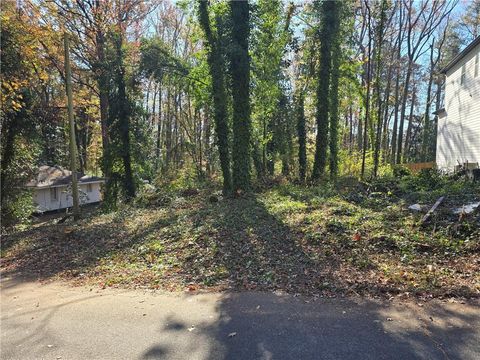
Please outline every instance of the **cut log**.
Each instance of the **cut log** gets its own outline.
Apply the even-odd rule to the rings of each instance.
[[[443,196],[439,198],[432,207],[423,217],[419,223],[420,226],[424,224],[431,216],[440,204],[441,204],[445,197]]]

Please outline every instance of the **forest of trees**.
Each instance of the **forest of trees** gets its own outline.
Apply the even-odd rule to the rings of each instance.
[[[1,2],[1,188],[2,216],[5,222],[21,218],[31,204],[31,199],[22,187],[40,165],[58,165],[69,168],[69,133],[65,85],[64,38],[68,36],[70,43],[78,171],[106,177],[104,202],[107,209],[115,209],[119,203],[132,201],[145,181],[156,184],[166,179],[187,178],[197,181],[217,180],[223,184],[223,193],[237,196],[256,185],[280,176],[299,183],[319,183],[336,180],[340,176],[367,178],[384,175],[396,164],[433,161],[435,157],[436,123],[434,111],[442,107],[443,78],[440,71],[461,49],[480,34],[480,1],[434,0],[361,0],[297,2],[274,0],[241,1],[153,0],[19,0]]]

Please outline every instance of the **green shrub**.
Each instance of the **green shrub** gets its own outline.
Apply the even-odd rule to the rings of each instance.
[[[396,178],[401,178],[412,175],[412,173],[407,167],[400,165],[395,165],[393,168],[393,176]]]
[[[2,229],[8,228],[8,227],[26,224],[28,223],[32,214],[35,210],[35,206],[34,206],[31,192],[26,190],[17,190],[17,196],[8,198],[2,205],[2,216],[1,223]]]

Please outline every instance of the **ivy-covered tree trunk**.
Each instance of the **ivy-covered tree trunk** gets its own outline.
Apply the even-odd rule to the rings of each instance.
[[[383,67],[382,64],[382,49],[384,37],[384,28],[386,17],[387,4],[385,0],[382,0],[381,4],[380,17],[380,23],[377,30],[377,47],[376,60],[377,70],[375,84],[376,88],[377,102],[377,118],[376,131],[374,151],[374,163],[373,176],[376,177],[378,170],[380,158],[381,138],[383,121],[382,118],[382,110],[381,87],[381,76]]]
[[[338,92],[340,72],[340,46],[338,36],[338,18],[337,20],[334,38],[334,47],[332,53],[331,89],[330,90],[330,156],[330,175],[332,179],[336,179],[338,172],[338,126],[339,118],[338,111],[339,105]]]
[[[108,158],[110,152],[109,129],[109,81],[105,51],[105,36],[102,30],[97,29],[96,36],[96,52],[97,60],[95,70],[99,96],[100,119],[102,139],[102,169],[103,175],[106,179],[105,183],[104,196],[105,203],[107,208],[111,205],[108,204],[114,202],[110,199],[111,189],[113,179],[112,174],[111,162]],[[97,8],[100,3],[96,0]]]
[[[232,151],[233,165],[232,169],[233,187],[234,191],[244,190],[250,188],[250,142],[251,130],[249,89],[250,81],[250,61],[248,51],[249,23],[249,5],[248,1],[231,1],[230,6],[232,18],[232,44],[230,66],[231,65],[233,109],[233,146]]]
[[[298,148],[299,174],[299,179],[301,183],[304,183],[306,178],[307,161],[306,144],[306,122],[304,108],[304,97],[301,91],[297,97],[296,112],[297,122]]]
[[[317,131],[316,142],[316,147],[314,159],[314,163],[312,173],[312,180],[318,180],[324,173],[327,161],[328,134],[329,114],[329,104],[330,100],[329,95],[330,84],[331,64],[332,57],[331,55],[333,34],[332,29],[334,28],[337,15],[337,7],[338,5],[336,1],[323,1],[320,8],[322,21],[321,21],[319,37],[321,42],[320,49],[320,63],[317,77],[318,81],[316,93],[317,97],[316,114]]]
[[[228,193],[232,187],[230,167],[230,157],[228,140],[229,134],[227,119],[227,98],[225,89],[223,53],[221,54],[218,40],[212,31],[208,14],[207,1],[199,1],[199,22],[205,34],[208,51],[207,59],[212,80],[212,87],[214,107],[214,113],[215,131],[217,136],[220,160],[223,177],[223,192]]]
[[[121,156],[124,169],[124,188],[126,199],[128,201],[135,197],[135,185],[133,177],[131,156],[130,135],[130,119],[132,112],[131,104],[126,91],[125,76],[125,70],[123,62],[123,58],[122,39],[121,35],[116,35],[115,41],[117,62],[116,74],[117,98],[116,110],[120,137],[122,143]]]

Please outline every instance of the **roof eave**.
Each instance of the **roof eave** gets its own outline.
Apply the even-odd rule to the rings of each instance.
[[[440,70],[440,73],[445,74],[473,49],[475,47],[479,44],[480,44],[480,36],[479,36],[475,39],[449,62],[444,68]]]
[[[68,183],[66,184],[59,184],[41,185],[42,186],[34,185],[26,185],[25,187],[33,189],[44,189],[58,187],[65,187],[71,185]],[[95,179],[97,180],[89,181],[78,181],[79,186],[80,185],[85,184],[102,183],[105,182],[105,179]]]

